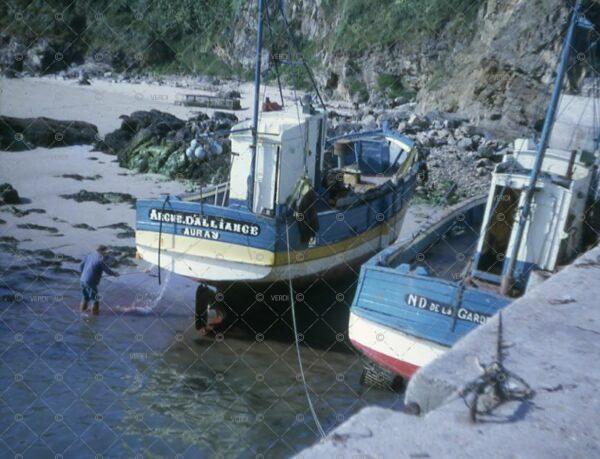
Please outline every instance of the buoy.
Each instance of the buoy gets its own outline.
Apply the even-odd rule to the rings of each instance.
[[[198,146],[198,142],[195,138],[191,140],[190,145],[191,148],[194,149]]]
[[[194,159],[194,148],[190,147],[189,146],[186,150],[185,154],[187,158],[191,160]]]
[[[223,148],[218,142],[214,141],[212,142],[211,143],[211,153],[215,156],[221,155],[223,151]]]
[[[206,159],[207,155],[207,153],[203,147],[201,146],[199,146],[195,149],[194,154],[195,158],[201,161]]]

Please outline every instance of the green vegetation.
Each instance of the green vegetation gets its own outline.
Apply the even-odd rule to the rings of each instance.
[[[369,98],[369,93],[366,85],[363,80],[357,79],[359,78],[355,78],[348,81],[348,89],[351,95],[357,98],[358,102],[366,102]]]
[[[172,72],[214,74],[240,74],[241,66],[227,64],[215,54],[216,43],[227,43],[231,35],[232,19],[238,16],[244,2],[240,0],[217,1],[205,0],[156,0],[152,2],[145,0],[116,1],[112,0],[76,0],[72,1],[46,0],[7,0],[4,6],[6,13],[0,16],[0,26],[5,34],[18,37],[28,47],[41,37],[48,38],[52,47],[64,54],[66,62],[81,62],[86,56],[102,61],[109,61],[119,70],[133,70],[146,69],[161,72]]]
[[[380,74],[377,79],[377,89],[387,97],[394,99],[400,97],[410,101],[412,99],[417,95],[413,90],[405,88],[398,76],[389,74]]]
[[[469,27],[483,0],[380,0],[375,3],[369,0],[326,0],[323,5],[326,14],[337,26],[330,35],[329,47],[335,50],[360,53],[372,47],[382,47],[394,45],[409,45],[424,37],[434,38],[443,30],[450,27],[458,31]]]
[[[453,180],[441,179],[434,184],[427,184],[415,194],[414,202],[418,204],[426,204],[436,206],[444,206],[456,204],[467,197],[466,193],[463,191],[457,191],[457,185]]]
[[[18,37],[28,47],[43,37],[48,38],[52,47],[64,55],[63,67],[69,62],[82,62],[84,58],[94,57],[99,60],[109,61],[119,70],[150,70],[159,72],[194,73],[247,77],[249,72],[237,64],[234,56],[227,55],[235,28],[245,27],[248,36],[252,36],[253,14],[254,3],[238,0],[132,0],[124,1],[102,0],[3,0],[4,14],[0,15],[0,28],[6,34]],[[323,51],[362,55],[370,49],[394,45],[409,45],[425,38],[434,39],[441,33],[468,33],[473,18],[483,0],[381,0],[375,3],[371,0],[323,0],[321,5],[324,23],[330,25],[330,29],[320,32],[326,38],[320,43],[300,38],[300,24],[292,22],[291,26],[300,42],[302,53],[312,67],[317,67]],[[289,55],[289,42],[277,10],[278,0],[268,0],[271,12],[273,41],[265,28],[265,40],[274,53]],[[282,66],[284,80],[308,87],[308,79],[303,69],[292,66]],[[404,95],[404,89],[392,81],[388,75],[381,75],[379,89],[394,95]],[[363,89],[354,83],[354,92],[362,95]]]

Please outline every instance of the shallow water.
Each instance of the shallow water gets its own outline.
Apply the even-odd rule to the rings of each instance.
[[[218,340],[198,340],[193,329],[193,283],[173,275],[162,295],[155,276],[142,272],[113,280],[104,278],[99,291],[103,294],[100,317],[79,313],[79,277],[44,266],[29,268],[28,260],[3,254],[0,263],[0,409],[1,455],[31,457],[74,457],[97,454],[107,457],[143,455],[153,457],[224,457],[291,456],[319,439],[299,377],[293,342],[277,334],[277,342],[267,334],[233,333]],[[361,386],[358,381],[363,364],[334,327],[305,322],[302,326],[329,335],[314,347],[302,346],[304,369],[317,412],[326,432],[366,405],[373,404],[402,409],[402,395]],[[283,330],[289,325],[282,318]],[[329,307],[329,315],[337,312]]]

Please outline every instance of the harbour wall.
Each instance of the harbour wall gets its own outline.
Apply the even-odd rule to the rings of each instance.
[[[600,247],[596,247],[583,255],[571,265],[538,286],[503,311],[503,339],[506,369],[525,380],[534,391],[531,398],[506,402],[474,423],[470,418],[469,409],[459,392],[483,374],[480,367],[495,361],[498,330],[498,316],[462,339],[452,350],[417,372],[407,387],[405,398],[407,406],[417,404],[422,412],[419,416],[377,407],[366,407],[328,435],[326,439],[299,454],[301,458],[405,457],[409,458],[484,457],[510,458],[565,457],[600,457],[600,258]]]

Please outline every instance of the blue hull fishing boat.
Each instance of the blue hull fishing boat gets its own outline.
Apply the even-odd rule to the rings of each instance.
[[[560,94],[571,52],[575,28],[589,28],[589,23],[579,15],[579,3],[573,14],[564,45],[551,102],[547,112],[543,131],[538,144],[526,139],[516,139],[513,151],[505,155],[493,172],[489,196],[469,201],[449,210],[446,215],[408,240],[400,241],[369,260],[362,268],[349,320],[349,336],[354,346],[379,366],[405,378],[410,378],[418,368],[428,363],[512,301],[574,258],[591,239],[586,233],[597,219],[598,111],[600,104],[597,98]]]
[[[257,291],[279,282],[293,281],[295,285],[323,277],[328,278],[345,273],[397,239],[409,201],[413,195],[420,162],[415,144],[409,139],[385,127],[367,132],[353,133],[327,140],[327,117],[325,109],[317,110],[306,98],[293,106],[282,107],[267,100],[259,111],[263,5],[260,0],[253,118],[242,122],[223,134],[230,140],[232,155],[229,181],[190,194],[137,201],[136,243],[139,256],[162,270],[168,270],[226,291],[237,286],[245,286]],[[196,143],[211,144],[209,139],[197,139]]]

